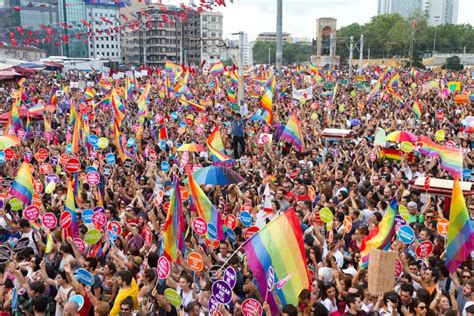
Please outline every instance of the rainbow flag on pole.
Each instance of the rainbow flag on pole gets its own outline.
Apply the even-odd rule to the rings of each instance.
[[[178,177],[175,177],[173,185],[174,188],[170,199],[169,206],[163,230],[164,234],[164,254],[171,262],[178,262],[178,250],[183,251],[184,247],[184,242],[185,222],[182,209],[182,202]]]
[[[391,241],[395,234],[395,230],[394,226],[395,222],[395,217],[398,212],[398,205],[395,199],[393,199],[388,207],[388,209],[385,214],[378,226],[374,229],[371,230],[368,236],[364,237],[360,250],[361,258],[360,267],[367,268],[370,254],[371,250],[374,249],[386,250],[390,247]]]
[[[454,273],[459,266],[470,256],[472,251],[474,251],[474,230],[462,191],[460,183],[456,176],[454,183],[451,200],[447,240],[446,265],[450,273]]]
[[[199,111],[204,111],[206,110],[205,107],[191,100],[188,100],[182,95],[180,99],[181,103],[185,105],[187,105],[192,109]]]
[[[199,185],[193,178],[191,169],[190,168],[187,170],[188,180],[188,186],[190,194],[191,194],[193,203],[192,204],[195,208],[199,216],[200,217],[205,220],[207,224],[212,224],[216,228],[217,232],[217,240],[224,240],[224,234],[222,226],[223,222],[221,217],[216,208],[209,199]]]
[[[219,62],[214,63],[209,70],[210,73],[214,75],[218,75],[219,74],[224,73],[225,69],[224,64],[223,65],[222,61],[217,61]]]
[[[122,162],[123,163],[127,157],[126,156],[121,140],[120,129],[118,125],[119,124],[117,120],[114,123],[114,139],[118,153],[118,155],[120,159]]]
[[[4,135],[8,135],[10,130],[13,129],[15,132],[22,127],[22,123],[20,118],[19,115],[19,109],[20,99],[17,99],[13,101],[13,102],[9,117],[5,126],[4,133]]]
[[[68,228],[67,230],[67,234],[73,238],[77,237],[79,232],[78,231],[78,224],[76,210],[76,205],[74,196],[74,192],[73,183],[74,181],[71,176],[68,181],[66,200],[65,207],[65,211],[68,211],[72,216],[72,220],[71,224]]]
[[[294,146],[300,153],[305,151],[304,141],[300,124],[298,119],[295,113],[293,113],[287,123],[283,129],[280,137],[290,143],[294,145]]]
[[[303,234],[301,228],[298,218],[293,209],[291,209],[267,224],[259,231],[250,238],[243,246],[247,258],[247,262],[251,270],[257,281],[258,288],[262,296],[267,298],[267,302],[270,306],[273,315],[280,314],[277,304],[272,294],[267,292],[267,286],[268,272],[272,266],[274,273],[274,283],[276,284],[283,280],[287,280],[286,284],[280,288],[276,287],[275,291],[282,305],[291,304],[297,307],[298,301],[298,297],[303,289],[309,289],[309,276],[307,268]]]
[[[417,150],[424,155],[440,157],[441,160],[440,165],[443,169],[447,171],[454,177],[458,177],[462,178],[463,174],[463,157],[462,150],[455,148],[451,149],[437,144],[432,141],[426,136],[421,136],[419,140],[423,146]]]
[[[231,158],[225,154],[224,153],[225,148],[224,147],[222,140],[221,134],[218,126],[216,126],[211,133],[208,138],[206,142],[208,146],[210,152],[213,158],[217,159],[218,161],[223,162],[231,160]]]
[[[117,93],[115,88],[112,88],[111,95],[110,93],[110,98],[113,109],[116,119],[118,122],[119,126],[121,126],[125,116],[125,107],[123,103],[121,101]]]
[[[81,126],[81,117],[82,116],[78,115],[75,120],[74,128],[72,138],[72,143],[71,141],[72,147],[72,153],[76,153],[79,151],[79,147]]]
[[[23,162],[18,171],[10,189],[10,196],[15,197],[22,202],[25,206],[29,206],[33,197],[34,191],[32,175],[34,169],[33,165],[26,162]]]
[[[264,110],[269,114],[264,116],[263,116],[267,124],[271,125],[273,121],[273,106],[272,102],[274,89],[275,85],[275,79],[273,75],[272,78],[268,80],[268,82],[265,94],[261,97],[260,104]]]

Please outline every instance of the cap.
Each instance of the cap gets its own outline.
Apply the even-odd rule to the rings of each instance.
[[[354,277],[356,275],[357,271],[358,270],[356,270],[352,267],[348,267],[350,268],[342,269],[342,271],[344,274],[348,274]]]
[[[418,206],[416,202],[412,201],[410,201],[407,205],[408,208],[418,208]]]

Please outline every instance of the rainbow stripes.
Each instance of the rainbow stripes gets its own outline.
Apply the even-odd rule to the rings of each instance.
[[[72,140],[71,145],[72,143],[72,153],[77,153],[79,150],[80,135],[81,127],[81,119],[80,115],[78,115],[75,120],[74,128],[73,133]]]
[[[127,76],[125,80],[125,84],[124,99],[126,100],[130,100],[132,99],[133,87],[134,87],[132,83],[131,82],[130,78]]]
[[[389,83],[389,87],[392,89],[394,88],[398,88],[400,81],[399,74],[395,74],[392,78]]]
[[[73,184],[74,181],[71,176],[68,181],[66,200],[65,207],[65,211],[68,211],[72,216],[72,220],[71,224],[68,228],[67,230],[68,236],[70,236],[73,238],[77,237],[79,232],[78,231],[78,224],[76,210],[76,205],[74,197],[74,193]]]
[[[36,114],[37,115],[42,114],[45,109],[45,102],[43,100],[39,100],[36,105],[33,106],[28,109],[28,112],[32,114]]]
[[[413,105],[412,109],[414,113],[416,119],[419,120],[421,118],[422,114],[422,108],[420,102],[417,100],[416,100]]]
[[[87,87],[84,93],[84,96],[85,100],[89,102],[95,98],[96,92],[93,88],[89,87]]]
[[[15,99],[12,105],[12,107],[10,112],[10,116],[5,127],[4,132],[5,135],[8,135],[10,130],[13,129],[15,132],[22,127],[21,119],[20,119],[19,115],[19,111],[20,99]]]
[[[231,160],[232,159],[228,156],[224,154],[224,146],[222,140],[221,134],[218,126],[216,126],[211,133],[208,138],[206,142],[210,152],[213,158],[217,159],[218,161],[223,162]]]
[[[390,246],[391,241],[395,234],[394,224],[395,222],[395,217],[398,212],[398,205],[395,199],[393,199],[390,204],[384,216],[379,224],[376,228],[371,230],[368,236],[364,237],[363,241],[360,249],[361,257],[360,267],[367,268],[370,254],[371,249],[389,250],[388,249]]]
[[[440,167],[447,171],[454,177],[462,177],[463,173],[463,159],[462,150],[455,148],[451,149],[437,144],[432,141],[426,136],[421,136],[419,140],[423,146],[419,148],[419,152],[425,155],[439,157],[441,158]]]
[[[70,115],[69,120],[69,125],[75,125],[75,122],[77,115],[76,111],[75,102],[73,98],[71,101]]]
[[[290,143],[300,152],[304,152],[305,150],[304,141],[299,121],[295,113],[293,113],[287,123],[283,129],[280,137]]]
[[[275,84],[275,80],[274,76],[268,80],[267,85],[266,91],[265,93],[260,100],[260,104],[262,107],[267,113],[266,115],[261,114],[261,115],[265,120],[267,124],[271,125],[273,121],[273,104],[272,102]]]
[[[110,95],[110,99],[113,109],[116,119],[118,122],[119,126],[122,126],[122,123],[125,117],[125,107],[123,103],[121,101],[115,89],[116,88],[113,88]]]
[[[15,197],[19,200],[22,201],[25,206],[29,206],[33,197],[34,192],[32,174],[34,170],[34,166],[26,162],[23,162],[18,171],[10,190],[10,196]]]
[[[101,79],[99,82],[100,87],[105,91],[110,91],[113,87],[113,83],[111,81],[107,80]]]
[[[31,122],[30,115],[28,112],[27,117],[27,119],[25,131],[26,132],[25,135],[26,140],[28,140],[30,139],[32,135],[31,128]]]
[[[366,101],[368,102],[375,98],[380,90],[381,86],[380,79],[375,86],[372,89],[368,95],[367,94]]]
[[[187,100],[183,95],[180,99],[181,103],[187,105],[192,109],[199,111],[205,111],[205,107],[193,101],[189,100]]]
[[[120,159],[122,162],[123,163],[127,157],[126,157],[120,137],[120,131],[117,120],[114,123],[114,139],[118,153],[118,155]]]
[[[214,63],[209,70],[211,74],[216,75],[224,73],[225,69],[224,64],[223,65],[222,61],[217,61],[219,62]]]
[[[184,239],[185,223],[182,208],[181,194],[178,177],[175,177],[173,185],[174,189],[170,199],[169,209],[167,211],[167,215],[163,229],[164,235],[164,254],[171,262],[178,262],[178,250],[182,252],[184,248]]]
[[[150,82],[148,82],[139,98],[137,103],[138,105],[138,114],[141,115],[147,115],[147,106],[146,101],[150,92],[151,88],[151,86]]]
[[[275,280],[275,284],[283,279],[288,278],[286,285],[280,289],[274,289],[282,305],[291,304],[297,307],[298,301],[298,297],[302,290],[309,288],[309,278],[306,261],[302,230],[298,219],[293,208],[267,224],[258,232],[251,237],[243,246],[247,259],[248,264],[256,280],[261,295],[267,297],[267,302],[270,306],[273,315],[280,314],[277,304],[272,294],[267,292],[267,277],[269,268],[273,267]]]
[[[474,249],[474,229],[468,211],[458,178],[456,177],[454,181],[454,185],[452,193],[450,209],[448,233],[447,239],[446,266],[450,273],[454,273],[456,270],[471,253]]]
[[[224,235],[222,227],[223,223],[221,217],[216,208],[193,178],[191,168],[187,169],[188,181],[188,187],[193,200],[193,204],[199,216],[204,219],[206,223],[214,225],[216,227],[218,235],[217,238],[219,240],[224,240]]]

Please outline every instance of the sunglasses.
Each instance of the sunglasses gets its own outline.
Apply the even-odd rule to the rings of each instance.
[[[463,279],[469,279],[472,277],[469,275],[463,275],[463,277],[462,275]]]
[[[424,310],[428,307],[425,306],[418,306],[417,308]]]

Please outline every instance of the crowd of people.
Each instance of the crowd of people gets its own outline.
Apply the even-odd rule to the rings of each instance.
[[[117,88],[124,86],[124,77],[108,81],[106,74],[39,72],[23,81],[20,115],[24,129],[27,119],[21,113],[42,100],[50,104],[52,87],[58,88],[57,103],[31,119],[32,137],[20,135],[21,143],[11,148],[14,157],[2,159],[0,169],[3,202],[0,212],[0,244],[14,250],[17,241],[27,237],[27,244],[20,251],[0,252],[0,315],[231,315],[272,314],[240,247],[246,240],[246,226],[239,219],[233,234],[212,243],[193,231],[193,220],[197,215],[190,199],[183,198],[183,211],[186,223],[185,245],[176,262],[171,262],[169,275],[161,279],[158,267],[163,253],[163,232],[175,176],[185,182],[187,167],[194,170],[214,164],[210,152],[184,152],[175,150],[184,143],[196,143],[205,146],[211,131],[219,127],[226,155],[234,160],[228,167],[239,173],[244,180],[230,185],[203,185],[202,188],[222,218],[232,214],[238,219],[243,209],[249,210],[254,224],[263,213],[264,225],[287,211],[296,211],[302,231],[310,286],[302,290],[295,303],[278,306],[281,315],[463,315],[474,315],[474,286],[472,257],[467,258],[453,274],[446,269],[446,235],[436,227],[441,218],[449,219],[450,196],[412,189],[417,177],[453,179],[442,167],[438,158],[425,156],[417,152],[392,160],[380,155],[381,147],[374,145],[376,129],[381,128],[387,133],[402,130],[434,140],[436,131],[443,130],[446,136],[437,143],[445,145],[448,141],[463,149],[464,169],[473,168],[472,138],[463,121],[472,112],[472,102],[456,103],[454,92],[444,93],[447,81],[461,82],[460,93],[467,93],[474,83],[471,72],[434,71],[391,66],[378,95],[367,97],[387,68],[370,67],[363,70],[365,84],[358,84],[345,68],[321,68],[317,76],[310,67],[286,67],[281,74],[275,74],[272,126],[252,115],[261,109],[260,100],[267,88],[258,82],[273,76],[272,68],[256,67],[245,78],[244,108],[239,112],[228,93],[237,91],[237,86],[227,74],[191,73],[187,84],[193,100],[205,108],[202,112],[185,106],[172,88],[164,92],[166,71],[162,69],[132,78],[135,86],[130,99],[121,98],[127,111],[120,132],[129,140],[125,146],[134,163],[108,162],[108,153],[117,153],[112,106],[99,102],[108,94],[102,82],[109,81]],[[393,279],[393,290],[375,295],[368,290],[368,269],[360,266],[363,239],[380,223],[393,198],[410,212],[406,222],[415,232],[415,240],[408,245],[395,236],[389,248],[398,255],[399,270]],[[35,185],[36,199],[41,215],[52,212],[59,223],[49,230],[38,220],[28,220],[23,212],[28,205],[17,208],[10,201],[11,183],[24,159],[34,166],[33,179],[42,186]],[[90,185],[83,176],[79,178],[74,198],[79,236],[69,236],[61,226],[61,215],[67,208],[70,176],[60,158],[67,153],[80,160],[82,173],[92,165],[100,175],[100,185]],[[85,147],[73,154],[68,147],[75,127],[70,123],[72,99],[78,112],[90,126],[90,134],[109,139],[107,147]],[[98,242],[81,248],[75,239],[84,239],[91,225],[82,213],[102,206],[107,222],[120,222],[121,232],[114,238],[103,228]],[[211,304],[212,285],[222,274],[213,275],[211,267],[224,264],[235,268],[236,280],[229,304]],[[284,124],[294,112],[298,116],[305,144],[303,153],[277,137],[278,124]],[[0,108],[2,113],[10,113],[18,85],[17,80],[1,81]],[[151,83],[146,116],[138,115],[138,100],[147,82]],[[351,137],[342,140],[324,138],[324,128],[352,130]],[[401,76],[394,90],[402,97],[402,103],[383,89],[394,74]],[[419,243],[429,240],[434,244],[432,253],[420,258],[415,251]],[[203,267],[198,271],[189,265],[187,258],[189,253],[199,253]],[[317,218],[321,208],[328,208],[335,219],[328,225]],[[299,99],[292,98],[293,89],[303,89],[313,85],[312,95]],[[70,83],[82,82],[97,92],[92,98],[84,99],[84,90]],[[268,186],[271,196],[271,209],[263,212],[264,192]],[[55,189],[46,191],[49,172],[57,175]],[[412,105],[416,100],[422,105],[421,117],[414,116]],[[255,299],[261,306],[250,310],[243,301]],[[41,160],[36,153],[45,148],[49,156]],[[472,219],[474,206],[466,195],[466,202]],[[168,288],[179,295],[178,303],[170,297]],[[79,272],[94,277],[88,281],[78,276]],[[46,174],[44,164],[49,164],[53,169]],[[387,143],[386,147],[398,148],[398,143]],[[48,124],[51,137],[43,135]],[[274,136],[262,141],[261,134]],[[169,170],[161,164],[169,161]]]

